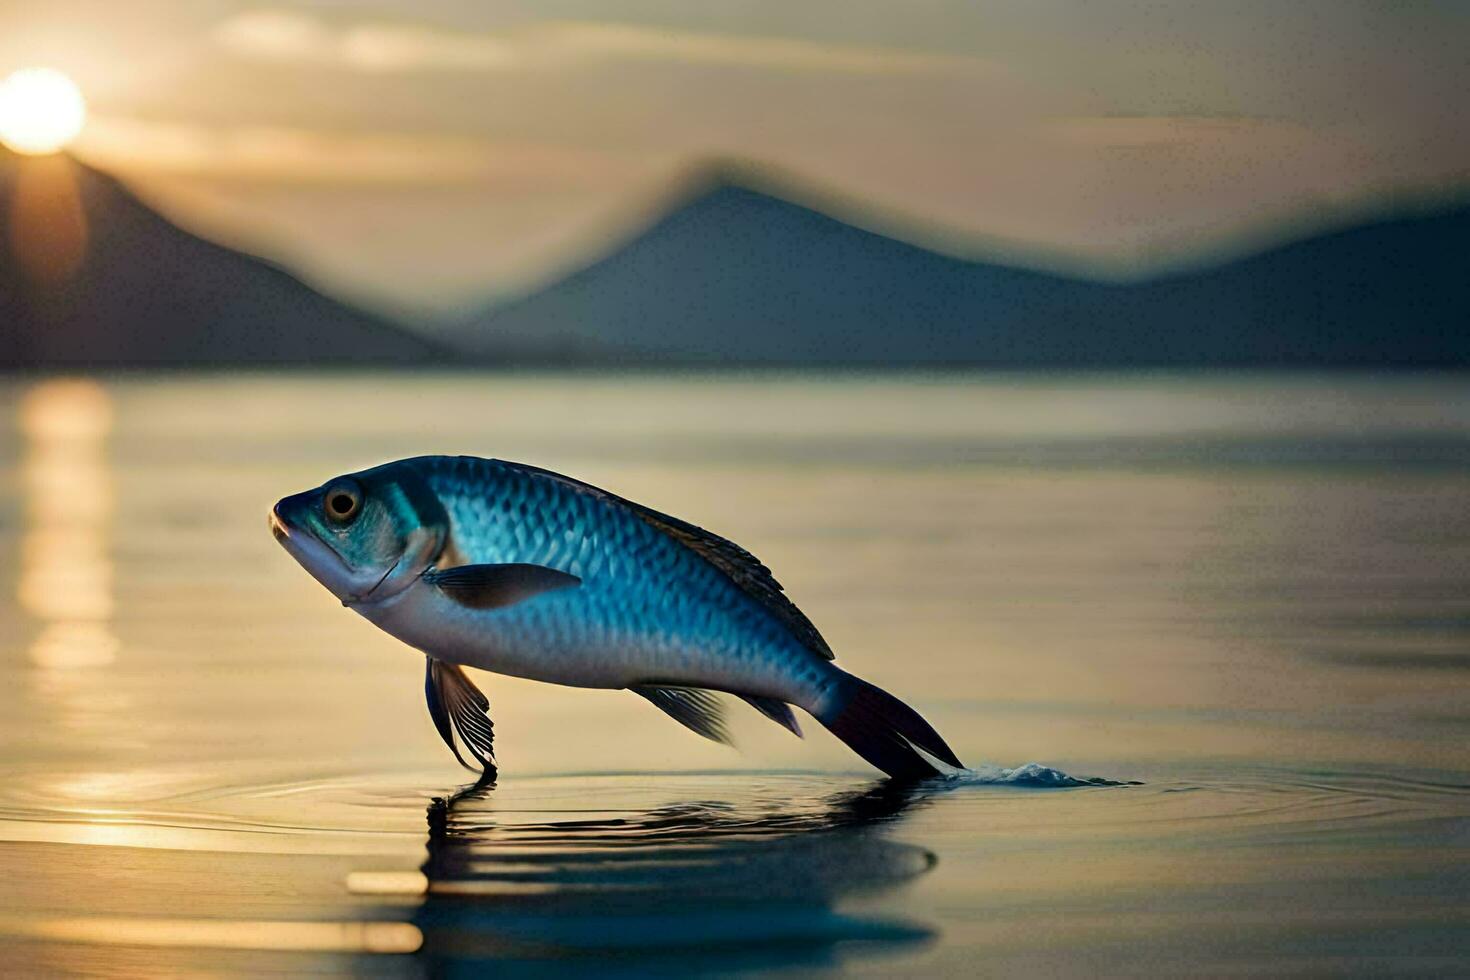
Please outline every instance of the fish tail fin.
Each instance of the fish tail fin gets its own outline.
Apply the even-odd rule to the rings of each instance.
[[[943,773],[933,760],[958,769],[964,766],[936,730],[914,710],[892,695],[861,679],[833,668],[835,679],[826,687],[811,712],[827,729],[868,762],[895,779],[910,780],[925,778]]]

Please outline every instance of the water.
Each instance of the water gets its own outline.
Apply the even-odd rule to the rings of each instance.
[[[740,970],[1127,975],[1140,973],[1467,973],[1470,952],[1470,388],[1460,376],[982,376],[916,377],[186,375],[0,382],[0,801],[0,972],[290,972],[616,974]],[[929,717],[976,772],[900,793],[810,722],[801,742],[744,708],[733,709],[739,752],[696,739],[629,694],[565,690],[485,675],[503,768],[498,786],[472,788],[436,737],[422,702],[421,659],[338,606],[271,541],[263,515],[276,496],[384,459],[425,452],[496,454],[565,471],[729,534],[767,560],[851,669],[897,692]]]

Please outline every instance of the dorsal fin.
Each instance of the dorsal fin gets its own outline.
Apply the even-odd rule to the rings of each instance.
[[[827,660],[835,659],[833,652],[816,628],[785,594],[780,584],[765,565],[747,550],[732,541],[690,523],[652,509],[581,481],[531,465],[498,460],[508,467],[561,482],[627,508],[655,528],[694,551],[715,566],[743,591],[757,601],[789,629],[799,641],[816,655]]]

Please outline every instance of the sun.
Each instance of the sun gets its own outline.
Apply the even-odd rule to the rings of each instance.
[[[50,68],[28,68],[16,71],[0,82],[0,142],[17,153],[37,155],[55,153],[65,148],[80,133],[86,118],[85,100],[75,83],[63,73]]]

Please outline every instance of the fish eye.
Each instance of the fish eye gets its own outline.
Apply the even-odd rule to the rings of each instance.
[[[328,520],[333,523],[344,525],[353,520],[361,509],[362,494],[355,481],[343,480],[334,483],[327,488],[323,496],[323,509]]]

